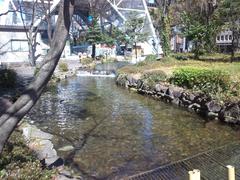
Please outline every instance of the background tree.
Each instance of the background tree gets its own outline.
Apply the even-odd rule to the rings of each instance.
[[[158,7],[157,11],[155,11],[154,15],[156,23],[155,24],[155,25],[157,29],[161,40],[161,44],[164,56],[169,56],[170,52],[170,46],[171,22],[171,11],[170,13],[171,0],[157,0]]]
[[[30,110],[32,108],[39,98],[51,77],[58,63],[66,43],[67,38],[69,34],[69,30],[74,9],[74,0],[62,0],[60,3],[58,18],[52,41],[52,45],[48,53],[44,59],[45,64],[41,67],[37,75],[34,80],[17,100],[0,118],[0,154],[2,151],[5,143],[17,125],[21,120]]]
[[[51,45],[52,31],[51,21],[50,6],[50,0],[44,1],[45,0],[38,1],[40,0],[34,0],[27,2],[18,0],[17,3],[17,7],[18,7],[22,23],[25,30],[26,37],[28,41],[29,53],[29,61],[32,66],[36,66],[36,60],[42,55],[40,54],[36,54],[38,42],[37,41],[37,36],[39,32],[39,28],[41,27],[42,23],[40,23],[36,26],[35,27],[35,22],[39,20],[43,21],[44,20],[47,22],[46,25],[48,27],[47,29],[49,41],[49,45]]]
[[[93,15],[93,20],[90,25],[87,31],[86,38],[87,42],[91,45],[92,45],[92,55],[91,55],[93,59],[96,57],[96,44],[98,44],[102,42],[103,38],[103,34],[99,24],[98,23],[98,16],[94,15],[96,16]]]
[[[148,33],[147,32],[143,32],[144,24],[144,18],[140,17],[135,13],[131,13],[128,18],[124,25],[123,33],[125,34],[125,48],[129,45],[133,47],[135,46],[135,50],[136,60],[138,55],[137,52],[137,43],[142,42],[143,42],[147,41],[148,37]],[[119,34],[121,39],[122,35],[120,34]]]
[[[235,52],[238,47],[239,47],[240,29],[240,1],[238,0],[221,0],[219,4],[219,11],[221,19],[224,23],[223,29],[227,30],[227,29],[231,31],[232,33],[231,52],[231,62],[234,60]]]
[[[192,0],[191,2],[189,1],[184,2],[184,11],[182,14],[183,33],[193,44],[193,50],[195,59],[199,59],[199,57],[202,53],[206,52],[210,53],[214,49],[216,36],[220,29],[221,25],[221,20],[220,20],[216,10],[216,5],[214,1],[208,0],[204,0],[198,1]]]

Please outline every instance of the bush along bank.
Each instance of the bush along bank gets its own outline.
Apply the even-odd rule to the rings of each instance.
[[[230,102],[222,103],[212,98],[209,94],[202,92],[192,92],[188,90],[178,86],[165,82],[157,82],[149,85],[146,81],[144,81],[143,77],[135,79],[133,75],[123,74],[118,74],[116,81],[116,85],[122,86],[131,90],[137,91],[139,94],[146,95],[150,96],[157,100],[160,100],[177,105],[177,106],[184,107],[190,109],[204,117],[210,120],[213,119],[218,119],[223,122],[231,124],[240,124],[240,102]]]

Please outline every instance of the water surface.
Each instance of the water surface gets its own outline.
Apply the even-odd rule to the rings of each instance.
[[[239,139],[238,132],[225,125],[215,122],[206,123],[203,119],[193,113],[184,110],[175,106],[169,105],[128,91],[116,86],[113,78],[83,77],[77,77],[61,83],[45,92],[34,108],[29,114],[30,119],[34,121],[41,129],[50,133],[54,134],[54,142],[56,149],[69,145],[73,146],[74,150],[66,152],[58,152],[74,170],[82,175],[87,179],[96,178],[109,179],[118,178],[154,168],[198,153],[230,143]]]

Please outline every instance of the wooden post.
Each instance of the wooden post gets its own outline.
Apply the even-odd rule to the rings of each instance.
[[[225,167],[229,168],[228,169],[228,180],[235,180],[235,168],[233,166],[229,165]]]
[[[190,171],[188,172],[189,176],[189,180],[194,180],[194,176],[193,171]]]
[[[194,169],[195,170],[191,171],[188,172],[189,176],[189,180],[200,180],[200,170]]]
[[[196,169],[194,169],[193,172],[195,176],[195,179],[193,180],[200,180],[200,170]]]

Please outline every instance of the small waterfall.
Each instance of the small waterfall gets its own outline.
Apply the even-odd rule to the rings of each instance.
[[[82,70],[78,71],[77,76],[85,76],[102,77],[116,77],[116,75],[117,69],[118,69],[129,64],[128,62],[111,62],[113,63],[97,64],[93,71]]]
[[[104,71],[100,71],[96,70],[89,72],[91,71],[87,71],[81,70],[79,72],[78,70],[77,76],[92,77],[109,77],[113,78],[117,76],[116,75],[114,72]]]

